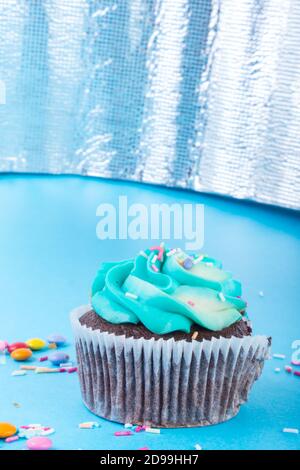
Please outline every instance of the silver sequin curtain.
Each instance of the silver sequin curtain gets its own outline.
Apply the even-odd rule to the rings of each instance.
[[[222,194],[298,209],[300,205],[300,1],[296,0],[0,0],[0,172],[31,172],[72,173],[133,180]]]

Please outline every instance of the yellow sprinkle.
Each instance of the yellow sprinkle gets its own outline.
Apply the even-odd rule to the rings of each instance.
[[[195,331],[192,336],[192,340],[195,340],[197,338],[198,334],[198,333],[199,332]]]

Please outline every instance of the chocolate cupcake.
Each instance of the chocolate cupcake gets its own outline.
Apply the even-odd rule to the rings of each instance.
[[[190,257],[180,250],[166,250],[160,245],[140,253],[135,259],[112,263],[102,263],[92,287],[92,306],[79,307],[72,312],[71,318],[76,344],[81,389],[84,403],[91,411],[100,416],[117,422],[162,427],[184,427],[214,424],[230,419],[238,413],[241,404],[245,402],[253,382],[260,376],[264,362],[268,355],[270,339],[264,336],[253,336],[246,312],[246,304],[241,297],[241,286],[215,259],[202,255]]]

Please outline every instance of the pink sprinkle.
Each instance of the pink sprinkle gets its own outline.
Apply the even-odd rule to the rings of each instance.
[[[189,300],[187,302],[190,306],[194,307],[195,305],[195,303],[193,301]]]
[[[17,436],[12,436],[5,439],[6,444],[7,443],[10,443],[18,440],[20,438]]]
[[[160,246],[154,246],[150,248],[150,251],[157,251],[159,252],[157,257],[158,261],[161,261],[163,256],[164,248]]]
[[[77,372],[77,367],[71,367],[73,368],[68,368],[67,371],[68,373],[72,373]]]
[[[48,360],[48,356],[44,356],[39,358],[39,362],[43,362]]]
[[[65,368],[60,368],[59,371],[61,373],[67,372],[67,369]]]
[[[158,272],[159,271],[156,265],[152,264],[152,267],[153,271]]]
[[[146,427],[144,426],[138,426],[135,428],[135,432],[140,432],[145,431]]]
[[[300,371],[294,371],[293,374],[300,377]]]
[[[288,366],[287,364],[285,367],[286,372],[291,373],[292,371],[292,367]]]
[[[291,361],[291,364],[296,366],[300,366],[300,361]]]
[[[22,425],[24,426],[20,426],[21,429],[30,429],[30,427],[28,426]]]
[[[143,448],[139,448],[138,450],[151,450],[147,447],[141,447]]]
[[[118,431],[113,434],[116,436],[129,436],[134,434],[130,431]]]

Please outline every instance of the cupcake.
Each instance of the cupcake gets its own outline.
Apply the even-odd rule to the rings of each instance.
[[[223,422],[235,416],[238,412],[241,404],[246,401],[253,382],[260,376],[265,360],[269,355],[270,337],[253,335],[246,311],[246,303],[241,297],[241,284],[214,259],[204,255],[189,256],[180,249],[167,250],[162,246],[155,246],[140,253],[133,259],[101,265],[92,286],[91,306],[78,307],[70,315],[75,338],[81,390],[84,403],[95,414],[113,421],[158,427],[179,427],[202,426]]]

